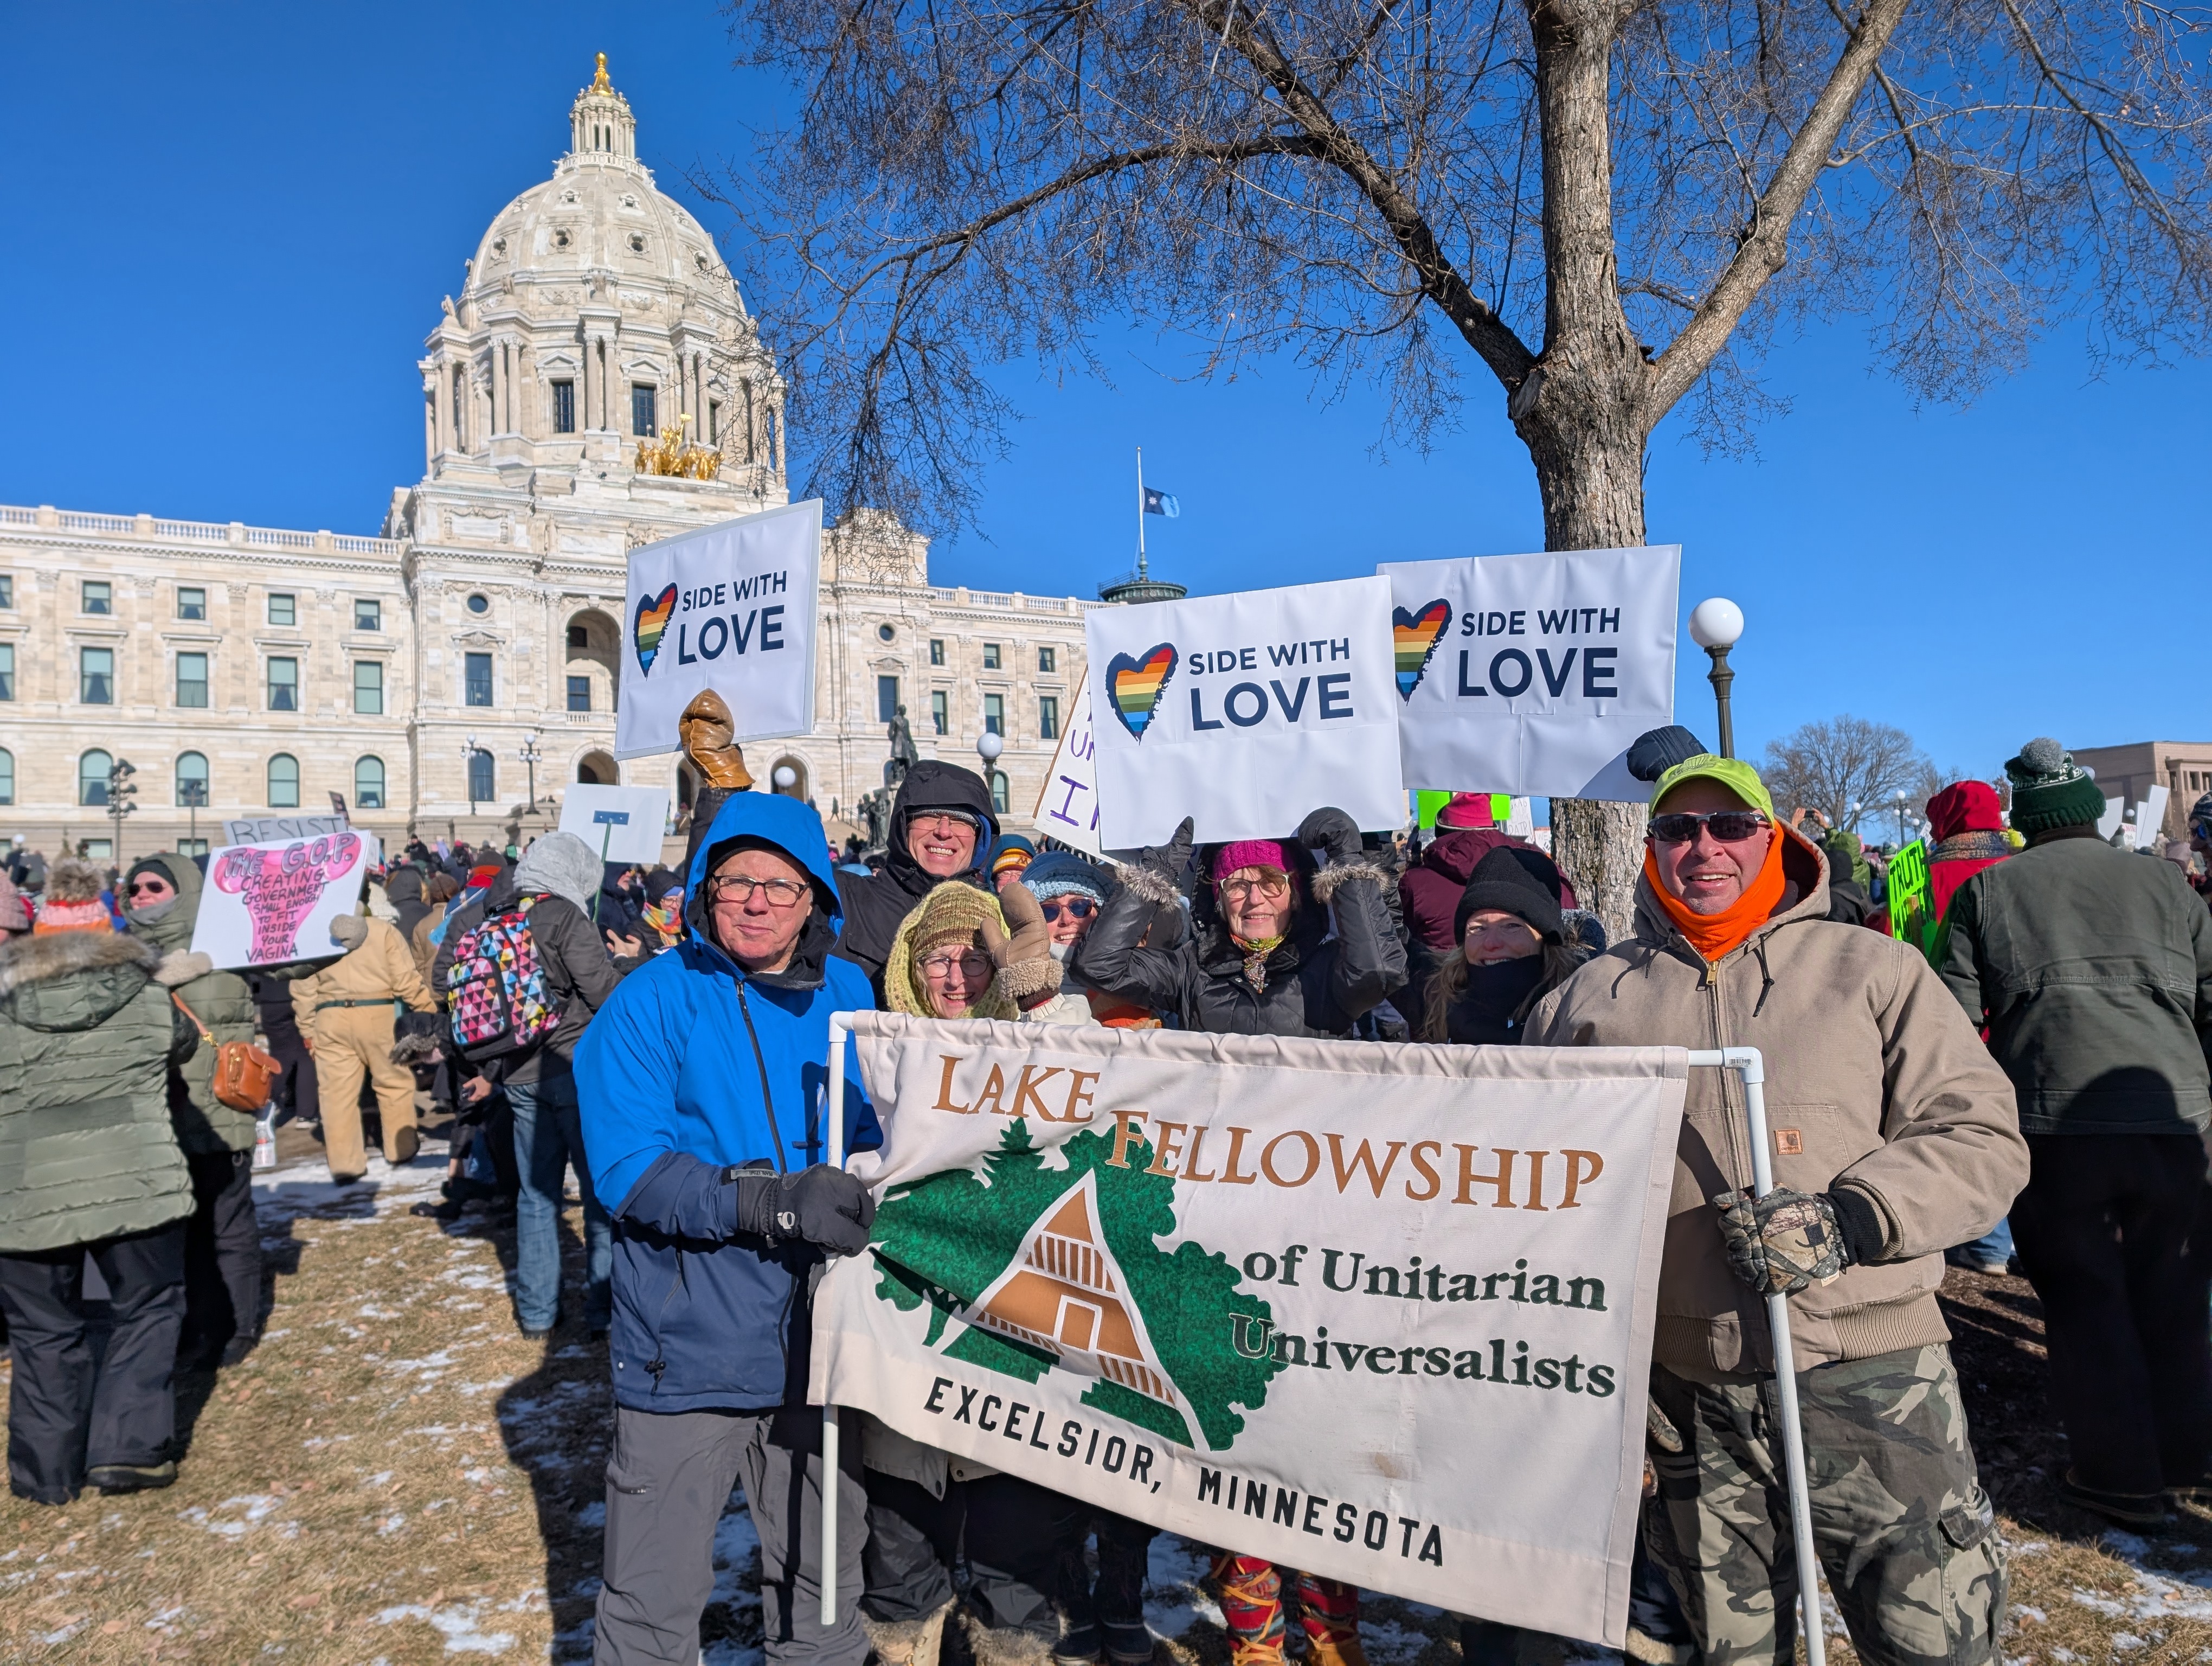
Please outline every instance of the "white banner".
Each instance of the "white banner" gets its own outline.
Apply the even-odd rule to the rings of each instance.
[[[903,1435],[1198,1540],[1471,1614],[1620,1645],[1642,1474],[1648,1360],[1686,1060],[1679,1049],[1457,1049],[920,1019],[859,1013],[854,1044],[889,1144],[852,1162],[882,1197],[871,1256],[834,1262],[817,1296],[811,1380],[817,1399],[866,1409]]]
[[[1680,549],[1676,545],[1384,564],[1377,569],[1390,581],[1404,784],[1409,788],[1485,790],[1540,796],[1644,801],[1650,788],[1626,773],[1625,751],[1642,733],[1672,722]]]
[[[1200,842],[1289,836],[1310,811],[1333,803],[1366,830],[1396,828],[1407,818],[1395,740],[1388,581],[1367,578],[1091,611],[1085,620],[1102,844],[1121,849],[1164,842],[1188,815]]]
[[[1087,673],[1075,692],[1068,719],[1032,814],[1034,830],[1094,858],[1102,858],[1092,713],[1087,693]]]
[[[577,836],[605,861],[652,864],[659,862],[668,808],[668,794],[665,787],[619,787],[578,783],[565,787],[558,830]]]
[[[246,967],[333,957],[344,952],[329,935],[331,921],[356,911],[366,875],[381,859],[380,841],[373,834],[348,830],[290,841],[226,846],[211,852],[191,947],[210,955],[217,967]]]
[[[618,695],[617,755],[620,758],[669,751],[678,746],[678,718],[696,694],[711,688],[727,702],[739,742],[805,733],[812,728],[822,503],[812,500],[637,548],[629,554]]]

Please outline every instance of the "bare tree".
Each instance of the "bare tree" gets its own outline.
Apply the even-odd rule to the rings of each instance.
[[[1907,811],[1917,802],[1924,818],[1925,798],[1935,769],[1905,731],[1845,714],[1829,720],[1808,722],[1768,746],[1761,771],[1778,810],[1785,817],[1798,805],[1818,810],[1838,829],[1856,829],[1864,822],[1878,841],[1894,838],[1898,792],[1908,793]]]
[[[794,131],[763,135],[755,162],[700,183],[726,192],[752,236],[768,319],[814,436],[817,489],[939,526],[971,514],[979,463],[999,450],[1010,409],[986,376],[990,363],[1033,355],[1049,374],[1103,373],[1097,331],[1133,319],[1181,337],[1200,375],[1279,350],[1306,364],[1324,396],[1369,378],[1388,393],[1386,437],[1426,447],[1456,426],[1462,400],[1486,380],[1530,453],[1551,549],[1643,543],[1644,449],[1657,423],[1684,402],[1706,444],[1739,446],[1767,404],[1754,372],[1771,330],[1815,317],[1864,314],[1876,356],[1919,394],[1960,398],[2019,363],[2035,335],[2064,315],[2086,316],[2100,351],[2145,356],[2202,348],[2212,315],[2212,101],[2202,69],[2204,13],[2068,0],[729,0],[734,33],[750,62],[782,69],[805,89]],[[1566,802],[1554,808],[1562,864],[1613,928],[1627,925],[1640,811]]]

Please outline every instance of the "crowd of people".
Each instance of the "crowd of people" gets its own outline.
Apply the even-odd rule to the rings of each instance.
[[[171,1375],[250,1347],[261,1301],[249,1182],[256,1116],[221,1095],[226,1046],[266,1042],[281,1102],[318,1120],[333,1179],[363,1172],[365,1084],[389,1163],[414,1158],[418,1085],[457,1118],[443,1216],[502,1190],[516,1201],[515,1322],[527,1337],[576,1320],[605,1346],[616,1407],[595,1657],[611,1665],[692,1659],[724,1501],[741,1484],[761,1541],[768,1658],[815,1666],[935,1666],[952,1631],[981,1666],[1138,1666],[1154,1652],[1141,1606],[1151,1528],[854,1419],[834,1475],[807,1400],[809,1300],[825,1259],[865,1251],[876,1204],[860,1180],[824,1162],[830,1012],[1465,1045],[1759,1047],[1765,1059],[1776,1189],[1753,1198],[1737,1090],[1716,1072],[1691,1081],[1658,1286],[1646,1481],[1629,1617],[1635,1657],[1680,1663],[1787,1658],[1796,1593],[1764,1298],[1791,1296],[1815,1538],[1843,1620],[1868,1659],[1992,1660],[2006,1573],[1936,1297],[1948,1258],[2001,1268],[2014,1252],[2044,1304],[2054,1396],[2070,1444],[2061,1496],[2115,1523],[2155,1523],[2174,1497],[2212,1498],[2212,1262],[2201,1250],[2212,1097],[2212,917],[2191,861],[2126,854],[2096,836],[2103,794],[2055,741],[2033,740],[2007,766],[2009,812],[1989,783],[1957,782],[1929,803],[1929,885],[1908,897],[1851,835],[1778,811],[1758,771],[1671,727],[1644,737],[1629,762],[1652,792],[1633,925],[1613,943],[1545,851],[1493,824],[1486,793],[1454,797],[1428,840],[1369,833],[1324,805],[1274,837],[1196,844],[1188,820],[1170,842],[1109,864],[1008,835],[980,777],[934,760],[904,774],[880,854],[835,850],[810,806],[752,787],[720,702],[706,695],[682,726],[701,790],[680,869],[611,869],[572,835],[494,855],[412,847],[382,875],[380,905],[337,921],[330,956],[240,976],[189,953],[199,866],[166,853],[137,861],[109,892],[85,863],[9,877],[36,904],[0,956],[0,1303],[15,1354],[9,1481],[46,1503],[173,1480]],[[1224,1546],[1212,1567],[1236,1666],[1281,1666],[1295,1633],[1310,1666],[1364,1666],[1356,1589]],[[1462,1631],[1469,1666],[1557,1657],[1561,1640],[1474,1619]],[[558,1221],[569,1169],[583,1201],[583,1311],[562,1314]],[[110,1288],[112,1336],[96,1371],[84,1352],[87,1258]],[[882,1143],[859,1080],[845,1090],[846,1152]],[[838,1493],[836,1566],[823,1566],[821,1510]],[[2212,848],[2211,793],[2192,812],[2196,850]]]

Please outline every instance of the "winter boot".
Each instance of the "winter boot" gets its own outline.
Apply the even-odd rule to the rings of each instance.
[[[1212,1569],[1231,1645],[1231,1666],[1285,1666],[1285,1628],[1281,1577],[1273,1565],[1262,1558],[1225,1554],[1216,1558]]]
[[[1368,1666],[1358,1632],[1358,1600],[1357,1586],[1304,1573],[1297,1575],[1297,1592],[1305,1637],[1309,1666]]]
[[[1144,1618],[1143,1598],[1152,1532],[1132,1525],[1101,1524],[1098,1535],[1098,1571],[1093,1603],[1109,1666],[1148,1666],[1154,1651],[1154,1640]]]
[[[975,1666],[1052,1666],[1054,1642],[1022,1627],[990,1626],[971,1608],[963,1606],[960,1614],[964,1633]]]
[[[920,1619],[900,1621],[881,1621],[861,1614],[861,1621],[872,1651],[883,1666],[939,1666],[945,1622],[955,1605],[950,1601]]]

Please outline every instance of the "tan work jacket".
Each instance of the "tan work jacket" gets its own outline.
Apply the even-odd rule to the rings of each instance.
[[[435,1011],[435,1003],[397,927],[374,916],[366,921],[368,934],[362,944],[319,971],[292,983],[290,993],[295,1021],[303,1037],[313,1037],[318,1010],[343,1002],[380,1004],[398,1000],[417,1012]]]

